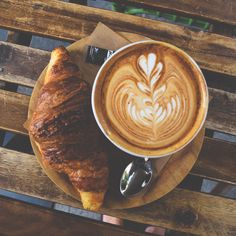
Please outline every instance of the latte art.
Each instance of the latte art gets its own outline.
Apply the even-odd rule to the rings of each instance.
[[[108,116],[114,128],[127,140],[138,146],[149,147],[161,147],[164,143],[168,144],[177,141],[190,127],[196,112],[196,106],[190,107],[188,101],[196,99],[196,95],[193,87],[186,77],[185,73],[178,68],[178,63],[173,56],[169,55],[160,57],[157,50],[139,55],[133,55],[130,62],[120,64],[111,78],[107,89],[106,108]]]
[[[178,123],[174,122],[182,118],[181,107],[184,111],[185,105],[184,100],[179,90],[175,91],[172,96],[168,97],[167,82],[159,87],[157,85],[158,80],[160,79],[163,67],[162,63],[157,61],[157,57],[154,53],[150,53],[146,58],[143,54],[138,58],[137,65],[140,75],[142,75],[142,81],[139,81],[136,77],[136,89],[128,84],[133,82],[132,80],[128,80],[123,84],[119,88],[117,92],[115,91],[113,112],[121,119],[121,125],[124,124],[128,114],[133,123],[132,126],[126,128],[137,128],[135,135],[143,142],[148,138],[150,142],[157,142],[166,132],[159,132],[161,127],[165,125],[165,130],[173,130]],[[148,137],[144,136],[143,129],[145,129],[148,133]],[[122,107],[115,107],[115,104],[120,104]],[[173,79],[179,79],[173,75]],[[135,94],[135,89],[139,90]],[[122,110],[123,113],[117,113]],[[164,97],[166,101],[162,101]]]
[[[105,128],[107,136],[121,147],[135,154],[148,156],[155,155],[162,155],[177,149],[193,136],[198,127],[197,122],[200,124],[205,117],[207,104],[207,93],[205,87],[204,79],[198,70],[187,60],[185,55],[180,56],[177,52],[164,44],[154,43],[150,42],[145,45],[138,45],[115,57],[103,72],[103,80],[99,81],[97,85],[99,92],[93,97],[97,97],[95,106],[99,108],[97,112],[99,121]]]

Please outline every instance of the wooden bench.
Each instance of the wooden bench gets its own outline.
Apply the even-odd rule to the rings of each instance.
[[[47,65],[50,53],[45,51],[28,47],[32,35],[38,35],[60,39],[72,42],[89,35],[94,29],[98,22],[102,22],[115,30],[120,30],[145,35],[151,38],[173,43],[189,53],[198,63],[203,70],[208,83],[211,100],[206,124],[206,128],[211,131],[224,132],[236,136],[236,40],[233,36],[233,30],[236,26],[236,2],[232,0],[226,2],[218,0],[202,1],[187,1],[179,0],[174,2],[150,0],[146,1],[132,0],[125,1],[126,4],[176,13],[208,20],[212,25],[209,32],[199,31],[183,26],[156,20],[152,20],[135,16],[59,1],[33,0],[18,1],[14,0],[1,0],[0,5],[0,27],[13,31],[8,38],[8,42],[0,42],[0,80],[12,85],[20,85],[33,88],[36,80],[43,69]],[[177,188],[161,199],[146,206],[127,210],[118,210],[102,209],[100,213],[118,217],[124,219],[152,225],[187,233],[205,235],[236,235],[236,200],[181,188]],[[0,202],[0,232],[7,235],[39,235],[46,226],[51,234],[67,235],[79,232],[83,235],[142,235],[124,229],[44,209],[1,197]],[[11,191],[59,203],[81,208],[81,204],[58,189],[43,172],[33,155],[0,147],[0,188]],[[236,185],[236,144],[205,136],[204,144],[199,159],[189,175],[214,180],[220,183]],[[0,88],[0,129],[24,135],[28,135],[22,125],[26,119],[30,96]],[[28,230],[18,231],[24,225]],[[68,227],[67,231],[60,226]]]

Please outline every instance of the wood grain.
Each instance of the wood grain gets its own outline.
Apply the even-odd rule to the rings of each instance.
[[[135,208],[127,210],[119,210],[103,209],[99,212],[106,214],[142,223],[159,226],[185,232],[203,235],[234,235],[236,232],[236,201],[201,193],[193,192],[188,190],[176,189],[164,197],[160,200],[147,205],[143,207]],[[67,204],[74,207],[82,207],[80,203],[61,192],[49,179],[42,171],[34,156],[0,148],[0,187],[5,189],[56,202],[63,204]]]
[[[107,236],[109,235],[118,236],[122,235],[127,236],[137,236],[148,235],[150,234],[132,232],[112,225],[103,223],[64,213],[43,208],[20,202],[15,200],[11,200],[6,198],[0,197],[0,208],[1,212],[0,217],[0,229],[1,235],[22,236],[30,236],[35,235],[39,236],[50,235],[64,236],[68,235],[97,236]]]
[[[9,92],[4,90],[0,90],[0,112],[1,116],[0,121],[0,128],[18,133],[25,134],[28,132],[24,129],[23,125],[26,120],[27,116],[29,101],[29,97],[25,95],[19,94],[13,92]]]
[[[222,23],[228,23],[226,24],[236,25],[236,18],[235,14],[236,10],[236,2],[233,0],[221,1],[223,0],[208,0],[210,1],[200,0],[197,1],[193,0],[177,0],[173,1],[159,0],[126,0],[124,4],[150,8],[179,14],[181,15],[185,15],[198,18],[202,18],[210,21],[214,21]],[[121,3],[122,1],[115,0],[115,2]]]
[[[212,98],[212,99],[209,104],[209,108],[206,123],[206,127],[216,130],[236,135],[236,94],[223,91],[223,90],[209,88],[209,94]]]
[[[32,87],[30,80],[36,80],[42,71],[49,61],[50,53],[42,50],[32,48],[5,42],[0,42],[0,67],[3,69],[0,73],[0,80],[15,83],[18,81],[18,84],[25,85]]]
[[[10,74],[4,73],[0,73],[0,80],[3,81],[8,82],[13,84],[26,86],[32,88],[35,86],[36,81],[29,78],[27,78],[22,76]]]
[[[197,162],[191,171],[191,174],[194,175],[218,181],[224,181],[222,182],[236,185],[236,174],[235,170],[236,152],[236,144],[228,142],[218,140],[210,138],[205,138],[205,140]]]
[[[223,36],[216,34],[199,31],[194,31],[185,27],[168,23],[143,18],[110,11],[57,1],[53,1],[40,0],[36,2],[29,0],[20,1],[8,0],[2,0],[0,3],[1,12],[0,19],[0,26],[7,28],[52,37],[73,41],[89,35],[95,28],[98,22],[103,22],[115,30],[127,31],[147,36],[154,39],[169,42],[181,48],[190,54],[199,64],[202,68],[232,75],[236,75],[236,39]]]

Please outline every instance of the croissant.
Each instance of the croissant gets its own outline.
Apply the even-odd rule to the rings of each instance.
[[[36,143],[41,153],[43,164],[53,169],[58,172],[66,174],[73,185],[80,194],[84,209],[96,210],[101,207],[108,185],[108,162],[106,153],[102,150],[102,146],[100,142],[101,138],[92,113],[90,100],[91,92],[91,88],[89,84],[81,79],[81,75],[77,66],[73,61],[68,52],[64,47],[59,47],[53,50],[46,74],[43,86],[40,90],[36,107],[29,125],[29,133]]]

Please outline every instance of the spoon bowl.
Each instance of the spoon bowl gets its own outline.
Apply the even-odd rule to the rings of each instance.
[[[128,197],[133,197],[144,193],[147,189],[147,188],[150,184],[153,178],[153,170],[151,161],[147,158],[137,158],[126,167],[122,175],[120,182],[120,191],[123,196]]]

